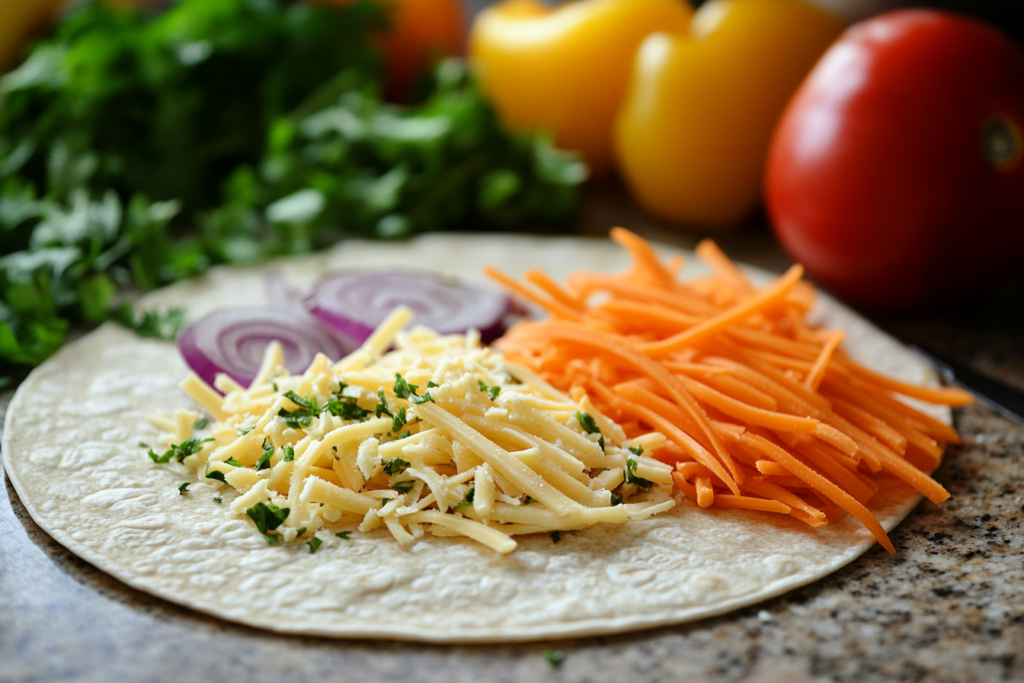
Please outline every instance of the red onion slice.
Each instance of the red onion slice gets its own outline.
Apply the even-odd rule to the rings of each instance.
[[[203,380],[212,385],[217,373],[225,373],[247,388],[258,373],[265,350],[271,341],[277,340],[282,344],[286,367],[293,374],[303,373],[319,351],[334,360],[340,359],[358,347],[358,343],[323,327],[305,311],[278,307],[238,307],[214,311],[182,330],[177,339],[177,345],[185,361]]]
[[[485,343],[497,338],[504,330],[503,318],[510,312],[511,301],[504,293],[472,287],[431,274],[400,272],[354,272],[329,274],[318,281],[304,302],[307,309],[326,325],[357,341],[365,341],[379,324],[399,305],[408,306],[414,313],[413,325],[422,325],[442,334],[463,334],[472,328],[478,330]]]

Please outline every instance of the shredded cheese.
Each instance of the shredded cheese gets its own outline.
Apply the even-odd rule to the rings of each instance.
[[[257,380],[247,389],[224,377],[214,383],[224,397],[192,373],[181,386],[215,421],[200,436],[210,435],[183,462],[209,484],[234,488],[239,494],[230,507],[237,513],[249,515],[269,542],[288,541],[326,527],[354,526],[365,532],[383,526],[404,547],[425,535],[463,535],[503,554],[516,549],[512,535],[581,529],[599,523],[623,523],[672,508],[670,469],[659,462],[627,453],[630,443],[617,423],[596,411],[586,395],[569,398],[523,367],[508,364],[499,352],[480,346],[478,335],[441,336],[422,328],[404,331],[412,315],[400,308],[353,354],[335,363],[319,355],[304,374],[292,377],[285,371],[280,344],[269,345]],[[196,413],[179,410],[173,418],[156,416],[151,420],[180,441],[192,437]],[[651,484],[644,490],[624,481],[626,458],[635,459],[635,475]],[[660,434],[644,436],[645,445],[664,441]]]

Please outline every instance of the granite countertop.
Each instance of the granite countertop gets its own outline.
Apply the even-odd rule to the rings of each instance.
[[[950,448],[936,478],[952,492],[952,499],[938,506],[924,501],[891,536],[898,552],[893,557],[877,546],[832,576],[791,593],[729,615],[680,626],[609,637],[500,646],[437,646],[381,641],[351,641],[283,636],[219,621],[128,588],[72,555],[34,524],[7,480],[0,489],[0,681],[303,681],[334,679],[456,682],[473,681],[760,681],[1024,681],[1024,430],[977,403],[954,413],[965,443]],[[881,320],[890,330],[927,337],[932,344],[1024,388],[1024,272],[996,294],[969,307],[911,320]],[[696,235],[671,231],[638,217],[612,194],[595,191],[584,216],[584,233],[595,234],[620,221],[653,238],[686,247],[695,244]],[[764,229],[752,228],[719,241],[734,258],[779,271],[787,262]],[[564,661],[556,667],[544,655],[552,647],[564,652]],[[0,408],[5,409],[14,391],[0,394]]]

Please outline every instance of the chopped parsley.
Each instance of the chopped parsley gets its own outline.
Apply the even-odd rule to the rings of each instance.
[[[269,462],[275,450],[275,448],[272,442],[269,438],[265,438],[262,447],[262,454],[257,464],[256,469],[257,471],[261,471],[270,467],[270,463]]]
[[[213,441],[212,437],[200,440],[195,438],[192,438],[181,443],[173,445],[165,452],[159,455],[150,448],[148,452],[149,457],[156,463],[167,463],[174,457],[180,464],[185,458],[198,452],[202,449],[202,444]]]
[[[386,504],[391,502],[391,501],[395,499],[389,498],[382,498],[381,501],[381,506],[379,507],[383,508]]]
[[[304,398],[298,395],[294,391],[290,390],[281,394],[286,398],[287,398],[302,409],[312,412],[319,412],[319,411],[314,402],[307,398]]]
[[[557,544],[561,541],[561,535],[560,531],[551,531],[550,535],[553,542]]]
[[[194,429],[200,430],[205,428],[209,425],[209,420],[206,416],[198,418],[194,424]]]
[[[528,505],[535,501],[534,500],[531,496],[527,495],[523,501],[523,505]]]
[[[188,493],[188,487],[190,486],[190,482],[186,482],[178,485],[179,494],[184,495]]]
[[[559,667],[563,662],[565,658],[564,651],[556,649],[549,649],[544,651],[544,658],[554,667]]]
[[[603,435],[593,416],[585,412],[576,412],[576,418],[582,429],[589,434],[599,434],[599,437],[598,443],[603,453],[605,450],[605,443]]]
[[[275,544],[277,541],[277,537],[269,535],[269,532],[277,529],[288,517],[290,513],[290,508],[280,508],[272,502],[265,504],[261,502],[245,510],[245,512],[253,521],[256,526],[258,531],[262,534],[269,544]]]
[[[428,381],[427,388],[435,388],[439,386],[440,385],[438,385],[432,381]]]
[[[294,449],[292,445],[287,445],[282,447],[283,461],[288,462],[294,461]]]
[[[222,503],[222,499],[221,496],[218,495],[213,498],[213,502],[220,504]]]
[[[242,463],[235,458],[231,457],[224,463],[231,466],[236,467],[245,467]]]
[[[297,530],[296,535],[297,537],[302,535],[306,532],[307,528],[306,527],[302,527]]]
[[[205,478],[219,481],[223,483],[227,483],[225,477],[224,473],[217,470],[211,471],[205,471]]]
[[[352,532],[350,531],[342,531],[335,534],[338,538],[347,541],[351,540],[350,536]]]
[[[410,462],[400,458],[396,458],[388,460],[382,461],[383,472],[389,476],[403,473],[410,465]]]
[[[409,384],[402,376],[401,374],[396,373],[394,385],[393,387],[395,395],[399,398],[408,399],[413,396],[418,388],[418,385]]]
[[[630,452],[640,457],[643,453],[643,448],[640,444],[636,446],[632,446],[628,448]]]
[[[140,337],[158,339],[166,341],[174,341],[184,321],[186,310],[181,307],[172,308],[162,313],[156,310],[136,311],[130,303],[125,303],[110,312],[110,317],[119,324],[133,331]]]
[[[637,476],[635,474],[637,467],[637,461],[633,458],[627,458],[626,465],[625,479],[626,483],[633,484],[640,488],[647,489],[653,486],[653,482]]]
[[[141,448],[149,449],[150,448],[148,444],[145,442],[142,441],[138,442],[138,447]]]
[[[246,427],[238,428],[237,432],[240,436],[244,436],[248,434],[254,430],[254,426],[250,426]]]
[[[410,402],[416,405],[422,404],[428,402],[435,402],[431,394],[430,395],[426,390],[421,396],[413,395],[409,398]]]
[[[310,549],[310,554],[313,554],[319,549],[323,542],[321,539],[315,537],[306,543]]]
[[[391,484],[391,488],[395,490],[399,491],[403,493],[408,493],[415,485],[415,480],[406,480]]]
[[[611,495],[611,500],[612,506],[620,505],[622,502],[622,496],[616,493],[612,492]]]
[[[397,433],[406,423],[406,410],[405,406],[401,406],[393,416],[393,420],[392,431]]]
[[[491,401],[495,400],[501,391],[501,387],[497,385],[488,387],[488,385],[478,378],[477,383],[481,391],[486,393]]]
[[[458,511],[463,508],[468,507],[473,505],[475,494],[475,487],[472,487],[468,492],[465,499],[459,503],[454,507],[454,511]]]
[[[355,398],[343,396],[339,393],[330,398],[325,408],[326,411],[335,416],[347,420],[364,420],[370,411],[363,408],[358,405]]]
[[[379,402],[375,409],[375,417],[379,418],[383,415],[388,415],[389,417],[393,417],[387,402],[383,388],[379,388],[377,393],[379,400]]]
[[[412,434],[411,430],[407,430],[395,435],[397,439],[401,440],[402,439],[410,437]]]

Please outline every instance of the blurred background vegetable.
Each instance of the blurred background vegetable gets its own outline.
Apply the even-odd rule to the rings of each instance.
[[[775,232],[791,257],[804,263],[812,276],[850,301],[863,306],[892,309],[918,308],[964,298],[990,288],[1024,262],[1024,51],[993,28],[962,16],[927,10],[908,10],[885,14],[854,26],[831,48],[790,103],[776,133],[768,166],[767,199]]]
[[[38,45],[24,63],[0,82],[0,376],[16,365],[37,365],[62,344],[70,322],[105,319],[119,285],[152,287],[196,274],[219,262],[235,263],[310,251],[347,236],[399,238],[424,230],[556,228],[572,222],[578,188],[587,170],[577,159],[554,149],[542,133],[508,134],[460,64],[442,64],[423,104],[404,108],[380,100],[382,60],[374,41],[387,24],[386,8],[367,0],[334,7],[282,0],[179,0],[162,13],[131,11],[87,1],[74,9],[52,37]]]
[[[685,31],[692,9],[684,0],[584,0],[552,8],[536,0],[504,0],[482,11],[471,31],[469,47],[470,57],[480,73],[482,87],[507,125],[517,130],[551,130],[558,147],[579,151],[595,173],[605,173],[613,167],[612,128],[626,89],[633,55],[644,38],[655,31]]]
[[[760,201],[764,163],[773,128],[786,103],[813,64],[845,26],[837,16],[803,0],[712,0],[701,7],[687,28],[676,33],[657,33],[644,40],[634,62],[632,79],[617,122],[615,147],[622,174],[636,201],[654,215],[690,225],[733,227],[753,211]]]

